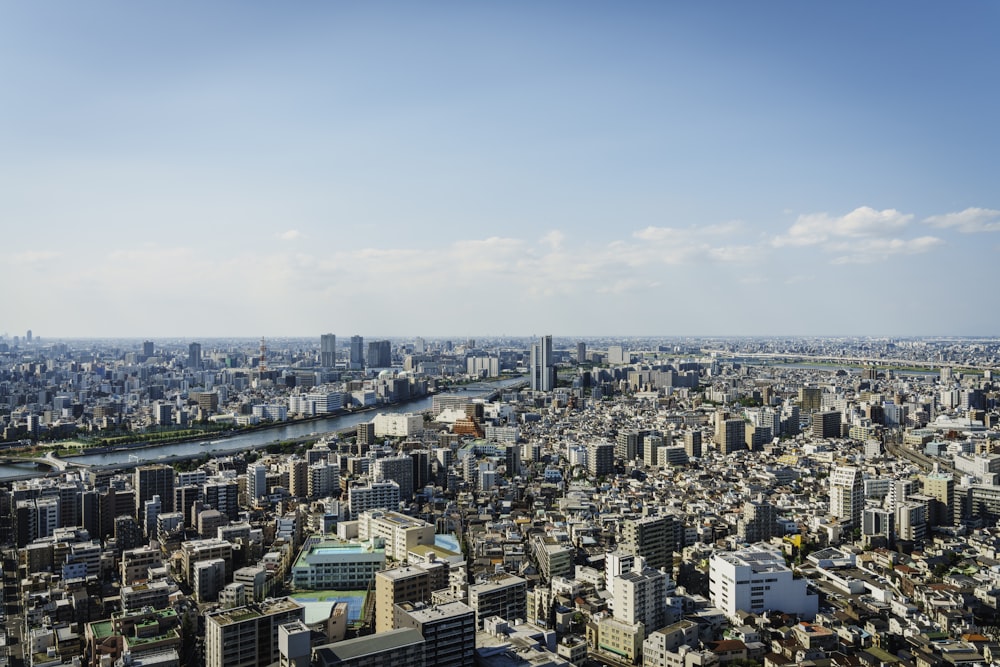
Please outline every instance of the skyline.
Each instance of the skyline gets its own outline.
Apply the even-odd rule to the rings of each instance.
[[[1000,321],[985,292],[1000,250],[1000,201],[994,187],[999,136],[990,114],[998,100],[995,68],[1000,49],[990,34],[1000,8],[986,2],[945,9],[931,3],[723,5],[725,9],[634,2],[625,10],[594,4],[300,5],[295,11],[259,4],[140,6],[105,1],[84,6],[8,5],[0,22],[0,79],[13,94],[0,111],[0,219],[5,220],[0,271],[6,306],[0,329],[21,336],[29,327],[45,338],[298,337],[314,332],[414,331],[432,337],[526,330],[636,336],[997,335]]]

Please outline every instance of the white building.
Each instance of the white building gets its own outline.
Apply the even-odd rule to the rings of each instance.
[[[830,514],[845,521],[851,521],[853,527],[860,527],[862,515],[864,508],[864,484],[861,471],[857,468],[846,466],[837,466],[830,477]]]
[[[435,526],[422,520],[391,511],[368,511],[360,514],[358,518],[358,536],[361,541],[377,539],[384,540],[386,556],[397,561],[406,561],[411,549],[419,545],[434,545]]]
[[[385,568],[386,554],[384,549],[376,548],[370,543],[343,542],[338,540],[329,540],[314,544],[305,549],[292,567],[292,582],[295,589],[312,590],[362,590],[368,587],[377,572]]]
[[[374,509],[395,510],[399,509],[400,495],[400,487],[396,482],[391,481],[372,483],[366,486],[353,486],[348,489],[348,503],[353,516],[358,516],[363,512]]]
[[[808,592],[806,579],[794,579],[792,571],[786,566],[781,552],[760,545],[735,552],[714,553],[710,562],[710,593],[712,604],[721,610],[731,619],[735,619],[738,611],[757,613],[772,610],[797,614],[808,620],[813,620],[818,610],[818,597]]]
[[[374,419],[375,437],[408,437],[423,432],[423,416],[410,413],[404,414],[389,414],[379,413]]]

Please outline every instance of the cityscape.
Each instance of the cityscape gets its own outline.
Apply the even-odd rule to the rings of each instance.
[[[1000,658],[1000,624],[997,617],[1000,481],[999,338],[492,338],[474,339],[342,337],[332,333],[302,339],[57,340],[28,333],[0,338],[0,481],[0,541],[3,545],[3,646],[7,665],[296,665],[595,666],[991,664]]]
[[[0,645],[3,667],[1000,667],[1000,311],[992,298],[1000,264],[999,2],[720,0],[348,2],[344,0],[0,2]]]

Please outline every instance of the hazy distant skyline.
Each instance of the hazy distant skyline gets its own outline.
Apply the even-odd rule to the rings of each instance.
[[[991,303],[1000,252],[998,82],[1000,5],[993,3],[589,3],[169,3],[8,3],[0,7],[0,183],[2,331],[21,336],[28,328],[45,337],[271,337],[378,332],[432,336],[493,334],[622,335],[1000,334],[1000,311]]]

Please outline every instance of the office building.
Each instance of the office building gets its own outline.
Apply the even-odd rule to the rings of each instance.
[[[699,431],[687,431],[684,435],[684,445],[687,456],[691,458],[700,458],[702,455],[702,433]]]
[[[137,466],[133,474],[133,486],[135,490],[135,508],[134,515],[141,520],[146,501],[152,500],[154,496],[159,496],[161,504],[160,512],[172,512],[174,508],[174,470],[172,466],[159,464]]]
[[[760,545],[736,552],[717,552],[711,556],[709,578],[710,598],[713,605],[723,611],[730,620],[739,620],[738,612],[750,612],[758,615],[766,611],[779,611],[797,615],[811,622],[818,610],[818,597],[807,590],[808,579],[794,579],[792,570],[787,567],[782,553]]]
[[[480,582],[469,586],[468,595],[469,605],[476,613],[477,628],[482,628],[485,619],[494,615],[509,620],[526,618],[527,608],[527,580],[510,574],[503,573],[495,576],[486,581]]]
[[[391,342],[387,340],[373,341],[368,343],[367,368],[390,368],[392,364]]]
[[[424,650],[425,664],[437,667],[472,667],[474,663],[476,628],[474,609],[461,602],[456,601],[443,604],[433,605],[406,602],[395,606],[394,621],[395,628],[412,628],[419,631],[424,640]]]
[[[865,546],[890,547],[895,543],[895,517],[892,511],[880,508],[865,508],[863,515],[862,535]]]
[[[798,395],[798,404],[801,411],[806,412],[810,412],[819,411],[822,406],[822,396],[823,392],[821,388],[813,387],[800,387]]]
[[[590,475],[597,477],[611,474],[614,470],[614,444],[607,442],[592,442],[587,445],[587,465]]]
[[[364,338],[355,334],[350,340],[349,364],[351,370],[358,370],[364,368]]]
[[[620,549],[644,559],[647,566],[656,569],[666,568],[670,571],[673,567],[673,553],[677,547],[677,522],[672,515],[655,515],[636,519],[630,519],[622,522],[622,535],[619,545]]]
[[[383,457],[375,460],[373,471],[376,482],[395,481],[399,486],[400,499],[408,503],[412,498],[414,489],[413,460],[408,454],[401,454],[396,456]]]
[[[766,542],[778,534],[777,513],[775,506],[765,501],[748,501],[744,503],[742,517],[738,520],[737,535],[742,541],[750,543],[761,542]]]
[[[587,360],[586,343],[582,342],[577,342],[577,364],[584,364]]]
[[[734,452],[746,449],[746,439],[745,432],[746,422],[740,418],[717,418],[716,424],[715,441],[721,454],[726,455],[730,454]],[[720,417],[725,413],[722,413],[718,416]]]
[[[192,369],[201,369],[202,365],[202,347],[200,343],[194,342],[189,345],[188,363],[188,367]]]
[[[320,365],[325,368],[330,368],[336,366],[336,336],[331,333],[321,335],[320,348]]]
[[[262,603],[257,603],[235,608],[208,612],[205,616],[205,667],[266,667],[278,662],[280,658],[279,643],[279,626],[294,621],[304,622],[304,607],[290,598],[279,598]]]
[[[541,337],[539,342],[532,345],[530,355],[530,365],[529,369],[531,386],[532,391],[551,391],[555,388],[556,378],[556,371],[553,359],[552,336],[548,335]]]
[[[814,438],[837,438],[841,437],[841,412],[834,410],[827,410],[813,413],[811,417],[811,433]]]

